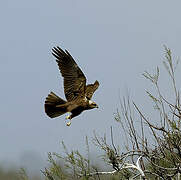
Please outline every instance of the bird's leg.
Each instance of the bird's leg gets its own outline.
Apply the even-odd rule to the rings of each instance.
[[[69,115],[65,118],[70,121],[66,123],[68,124],[65,125],[70,126],[71,124],[71,115],[69,111],[68,114]]]
[[[68,112],[68,116],[66,116],[66,119],[71,119],[71,114],[72,113]]]

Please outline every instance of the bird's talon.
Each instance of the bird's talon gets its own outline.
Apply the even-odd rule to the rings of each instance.
[[[70,126],[71,124],[71,122],[67,122],[67,126]]]

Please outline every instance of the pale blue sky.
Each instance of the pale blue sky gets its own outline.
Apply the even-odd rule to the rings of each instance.
[[[113,115],[119,103],[119,96],[125,95],[128,88],[132,96],[139,104],[143,104],[148,109],[144,101],[145,96],[144,93],[148,84],[141,75],[146,70],[152,70],[158,65],[160,66],[163,59],[163,43],[172,49],[176,55],[180,56],[181,52],[181,25],[180,21],[181,13],[180,9],[181,5],[181,1],[177,0],[175,1],[155,0],[149,1],[141,0],[133,1],[129,0],[125,1],[121,0],[53,0],[49,1],[41,0],[13,0],[0,1],[0,72],[1,92],[0,97],[1,101],[0,116],[0,140],[1,144],[0,153],[0,161],[16,161],[22,158],[22,154],[26,152],[37,152],[45,161],[47,158],[47,152],[61,152],[60,143],[63,139],[69,148],[79,148],[84,152],[85,136],[93,137],[93,130],[97,131],[100,135],[106,132],[109,133],[111,125],[116,128]],[[66,127],[64,116],[51,120],[44,112],[44,101],[48,93],[52,91],[64,98],[63,87],[63,82],[54,58],[51,54],[51,48],[58,45],[68,50],[78,63],[90,83],[97,80],[101,83],[93,98],[101,108],[85,112],[73,120],[71,127]]]

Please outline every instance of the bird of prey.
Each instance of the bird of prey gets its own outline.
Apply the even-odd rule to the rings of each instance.
[[[62,115],[67,112],[71,114],[66,117],[67,121],[68,119],[67,126],[70,126],[72,118],[79,115],[81,113],[85,110],[89,110],[94,108],[98,108],[98,106],[95,102],[91,101],[91,99],[94,93],[98,87],[100,83],[96,80],[94,84],[90,84],[86,85],[86,77],[76,63],[73,58],[67,50],[63,51],[60,47],[57,46],[52,49],[52,53],[55,58],[62,76],[63,76],[64,86],[64,91],[67,101],[64,100],[56,95],[55,93],[51,92],[47,97],[45,101],[45,111],[47,115],[51,118],[54,118]]]

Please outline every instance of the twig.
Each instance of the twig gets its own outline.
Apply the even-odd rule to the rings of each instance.
[[[111,139],[112,145],[115,151],[116,155],[118,155],[117,150],[114,144],[113,138],[112,125],[111,127]]]
[[[117,172],[115,169],[114,171],[106,172],[97,172],[99,171],[87,174],[86,175],[88,176],[101,175],[108,175],[108,174],[112,175]],[[79,174],[81,175],[78,175],[81,177],[85,175]]]
[[[54,180],[54,179],[51,175],[47,169],[46,167],[45,170],[46,171],[42,171],[41,169],[41,171],[44,175],[46,177],[50,180]]]
[[[137,161],[136,164],[136,165],[128,163],[124,163],[122,167],[118,170],[111,171],[105,172],[95,172],[87,174],[86,174],[87,176],[102,175],[109,175],[107,174],[113,175],[115,173],[120,171],[124,169],[128,169],[130,168],[138,170],[141,176],[141,177],[145,179],[145,175],[139,164],[139,162],[142,157],[143,156],[140,156]],[[81,177],[85,175],[79,175]]]

